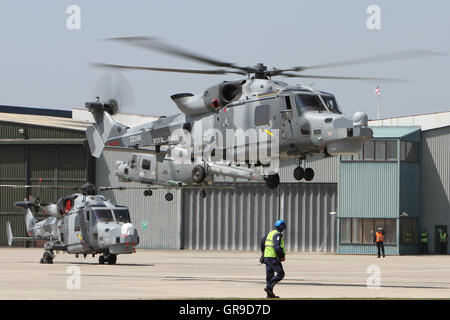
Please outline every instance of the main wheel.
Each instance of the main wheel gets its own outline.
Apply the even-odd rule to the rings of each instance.
[[[193,182],[197,183],[201,183],[206,177],[206,171],[204,167],[200,165],[196,165],[198,166],[195,166],[192,172],[192,178]]]
[[[306,181],[309,181],[313,180],[314,176],[314,170],[310,168],[306,168],[305,171],[304,177]]]
[[[151,196],[152,194],[152,190],[148,189],[149,190],[144,190],[143,194],[145,195],[143,196]]]
[[[274,188],[278,187],[280,180],[280,178],[278,174],[273,174],[275,175],[270,175],[264,178],[267,186],[271,189],[276,189]]]
[[[172,201],[173,199],[173,194],[169,192],[167,194],[166,192],[165,199],[168,201]]]
[[[117,255],[115,254],[111,254],[107,257],[107,261],[109,265],[117,264],[116,263],[117,259]]]
[[[294,178],[297,180],[302,180],[304,178],[305,174],[305,172],[303,168],[301,167],[297,167],[296,169],[295,167],[293,174],[294,174]]]
[[[100,255],[99,258],[99,264],[104,264],[106,261],[105,257],[102,255]]]

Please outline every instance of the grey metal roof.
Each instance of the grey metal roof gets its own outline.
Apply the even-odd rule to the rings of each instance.
[[[68,118],[57,117],[49,116],[36,115],[24,114],[0,113],[0,122],[8,122],[25,124],[66,129],[81,131],[85,131],[92,124],[88,122],[83,121],[79,121]]]

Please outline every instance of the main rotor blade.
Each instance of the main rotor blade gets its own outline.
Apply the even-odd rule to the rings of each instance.
[[[239,67],[232,63],[226,62],[211,58],[181,49],[171,45],[169,45],[156,38],[152,37],[114,37],[105,39],[105,40],[109,40],[122,42],[140,47],[157,51],[171,55],[207,64],[219,67],[223,67],[237,69],[244,71],[247,73],[252,72],[253,68],[245,67]]]
[[[278,76],[282,76],[294,78],[308,78],[321,79],[342,80],[354,80],[373,81],[394,82],[409,82],[409,80],[394,78],[372,77],[359,77],[337,76],[315,75],[298,74],[288,73],[282,73]]]
[[[80,189],[80,186],[64,186],[46,185],[18,185],[2,184],[4,185],[0,185],[0,187],[15,188],[31,188],[56,189],[70,189],[68,190],[76,189]]]
[[[246,75],[246,73],[239,71],[226,70],[220,69],[210,70],[188,69],[171,68],[151,67],[136,66],[124,65],[113,64],[101,63],[92,63],[91,65],[96,67],[100,67],[116,69],[139,70],[155,71],[168,72],[182,73],[197,74],[231,74],[229,73],[235,74]]]
[[[326,68],[344,66],[365,64],[376,63],[399,60],[413,59],[425,57],[436,56],[444,56],[447,54],[425,50],[406,50],[397,52],[378,55],[354,59],[345,60],[337,62],[331,63],[308,66],[299,66],[287,69],[274,70],[274,74],[287,71],[296,71],[296,72],[305,70]]]

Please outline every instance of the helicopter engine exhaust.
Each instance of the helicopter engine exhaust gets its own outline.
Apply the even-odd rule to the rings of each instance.
[[[225,81],[217,85],[212,86],[206,90],[201,94],[194,95],[191,93],[181,93],[170,96],[171,98],[177,105],[181,112],[189,116],[193,116],[200,115],[216,111],[238,98],[239,98],[242,93],[242,85],[246,82],[245,81]]]

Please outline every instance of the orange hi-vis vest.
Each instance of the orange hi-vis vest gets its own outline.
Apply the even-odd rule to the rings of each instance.
[[[384,242],[384,237],[383,233],[379,232],[376,232],[376,242]]]

